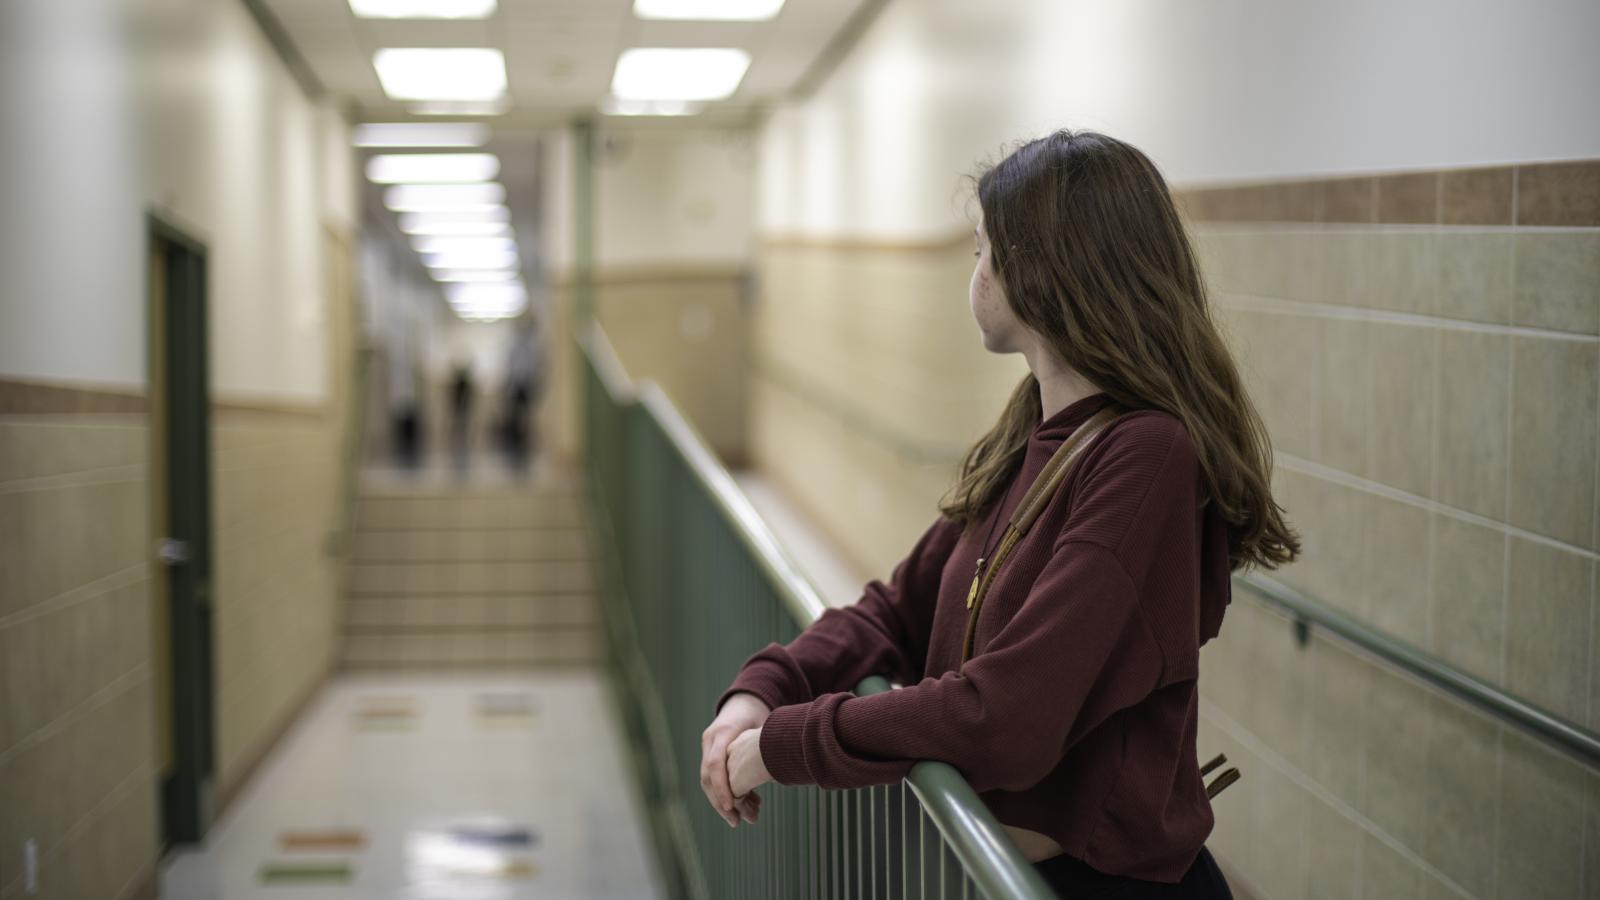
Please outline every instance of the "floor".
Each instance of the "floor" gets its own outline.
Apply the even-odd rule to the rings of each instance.
[[[625,761],[625,749],[602,674],[588,670],[554,670],[526,675],[362,675],[337,678],[285,738],[202,847],[167,858],[160,895],[168,900],[239,900],[271,897],[299,900],[509,900],[525,898],[662,898],[644,819]]]

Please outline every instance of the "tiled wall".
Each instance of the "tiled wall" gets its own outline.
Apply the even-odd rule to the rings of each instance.
[[[147,426],[143,414],[21,416],[0,418],[0,897],[22,896],[22,846],[30,838],[37,843],[44,894],[57,897],[114,897],[151,871],[157,840],[150,622],[151,569],[147,552]]]
[[[331,668],[337,641],[339,582],[342,562],[328,552],[342,496],[338,478],[335,422],[326,413],[284,414],[224,411],[217,414],[213,429],[213,481],[216,691],[218,782],[224,795],[232,792]]]
[[[658,383],[726,464],[743,465],[748,458],[749,312],[744,301],[743,277],[737,268],[718,265],[661,266],[603,269],[595,279],[596,316],[632,379],[651,379]],[[558,316],[570,314],[573,283],[561,281],[557,291]],[[565,369],[552,376],[552,387],[569,374]],[[559,401],[552,389],[547,406]]]
[[[1304,559],[1278,573],[1283,580],[1580,725],[1600,726],[1600,692],[1593,690],[1597,552],[1600,548],[1600,413],[1600,164],[1575,162],[1199,190],[1183,197],[1222,319],[1278,451],[1275,486],[1307,545]],[[1203,656],[1208,711],[1202,735],[1242,753],[1246,808],[1220,819],[1216,842],[1274,897],[1341,896],[1358,880],[1365,896],[1572,897],[1600,893],[1600,776],[1331,643],[1296,650],[1282,619],[1237,603],[1217,647]]]
[[[1600,672],[1592,662],[1600,523],[1600,165],[1549,164],[1211,189],[1182,194],[1213,293],[1215,310],[1274,438],[1276,495],[1306,543],[1304,560],[1277,573],[1285,581],[1586,726],[1600,725]],[[1201,755],[1224,751],[1245,777],[1217,798],[1213,848],[1263,897],[1571,897],[1600,895],[1600,776],[1320,636],[1300,649],[1288,624],[1238,591],[1220,639],[1203,653]],[[1024,368],[982,352],[965,302],[972,250],[963,239],[946,248],[768,243],[762,251],[763,296],[754,326],[753,451],[760,465],[867,570],[886,574],[931,518],[959,450],[988,425]]]
[[[144,414],[38,414],[0,417],[0,898],[22,897],[22,845],[30,837],[38,843],[41,897],[110,898],[149,886],[159,839],[156,669],[154,655],[148,424]],[[213,414],[213,497],[217,754],[219,793],[230,795],[328,668],[333,648],[337,568],[325,549],[339,496],[332,419],[327,415],[219,410]],[[29,386],[26,395],[55,403],[48,389]]]

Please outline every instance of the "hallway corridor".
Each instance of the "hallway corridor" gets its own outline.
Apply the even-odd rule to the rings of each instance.
[[[172,855],[162,874],[161,896],[173,900],[251,900],[255,898],[427,900],[512,900],[516,898],[660,898],[643,815],[633,794],[603,674],[576,669],[516,675],[345,676],[334,680],[261,768],[250,786],[200,847]]]

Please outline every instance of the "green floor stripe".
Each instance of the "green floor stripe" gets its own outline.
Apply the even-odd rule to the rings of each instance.
[[[263,864],[258,873],[260,881],[265,884],[294,883],[342,883],[350,881],[353,877],[353,870],[349,861],[323,861],[312,863],[285,863],[279,862]]]

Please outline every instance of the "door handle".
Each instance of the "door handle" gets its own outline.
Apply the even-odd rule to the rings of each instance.
[[[157,558],[164,566],[175,567],[188,562],[190,557],[188,541],[172,538],[165,538],[158,542],[157,551]]]

